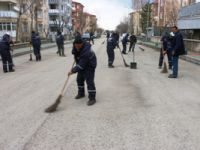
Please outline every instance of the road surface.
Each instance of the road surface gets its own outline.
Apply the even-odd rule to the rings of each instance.
[[[93,106],[87,106],[87,97],[80,100],[73,99],[77,93],[76,80],[76,75],[71,77],[64,96],[57,112],[50,114],[44,113],[44,109],[54,102],[59,94],[64,82],[67,77],[67,72],[71,67],[73,60],[71,53],[71,44],[65,46],[67,57],[60,57],[56,55],[56,47],[42,51],[42,62],[29,61],[29,54],[14,58],[16,72],[3,74],[1,65],[0,73],[0,150],[200,150],[200,90],[200,70],[199,66],[180,60],[180,70],[178,79],[171,79],[167,78],[168,74],[161,74],[158,68],[157,69],[159,53],[146,47],[144,53],[136,45],[136,60],[138,64],[138,69],[125,68],[118,49],[115,50],[116,58],[114,64],[115,68],[111,69],[107,67],[107,62],[106,45],[102,44],[103,38],[95,41],[93,48],[96,53],[98,60],[98,66],[96,72],[97,103]],[[130,53],[124,57],[129,64],[132,59],[132,54]]]

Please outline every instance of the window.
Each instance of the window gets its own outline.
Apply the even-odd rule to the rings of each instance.
[[[39,32],[43,32],[43,25],[41,24],[38,25],[38,30]]]
[[[23,23],[22,26],[22,32],[28,32],[28,24],[27,23]]]
[[[16,23],[13,23],[12,26],[12,30],[16,30]]]
[[[4,30],[8,29],[6,27],[6,23],[3,23],[3,30]]]
[[[7,31],[11,31],[11,23],[7,23],[6,26],[7,24]]]

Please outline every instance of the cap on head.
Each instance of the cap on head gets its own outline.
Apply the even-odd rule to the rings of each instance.
[[[81,37],[78,37],[74,40],[74,44],[82,44],[83,43],[83,39]]]

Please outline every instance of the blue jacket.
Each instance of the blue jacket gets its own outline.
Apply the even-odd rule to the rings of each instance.
[[[175,34],[174,39],[172,43],[172,49],[175,53],[174,56],[177,56],[185,54],[185,48],[182,34],[178,31],[179,32],[173,33]]]
[[[118,43],[117,42],[117,41],[114,36],[112,36],[108,38],[107,43],[107,50],[114,50]]]
[[[77,66],[73,67],[72,72],[74,73],[88,70],[93,71],[94,71],[97,65],[97,61],[95,53],[91,50],[91,45],[87,42],[85,42],[82,49],[79,51],[74,47],[73,46],[72,53],[74,55],[76,63],[76,65]]]
[[[31,40],[33,47],[40,47],[41,46],[41,42],[40,37],[37,33],[33,33],[31,39]]]
[[[10,45],[12,42],[10,36],[11,35],[5,34],[0,42],[0,53],[5,53],[10,51]]]
[[[164,35],[161,39],[162,44],[163,46],[163,50],[170,51],[172,50],[172,37],[168,36],[169,35]]]
[[[122,40],[122,44],[127,44],[128,40],[128,36],[130,35],[126,34],[123,38]]]
[[[56,39],[57,46],[58,45],[63,45],[64,43],[64,36],[61,34],[57,34]]]

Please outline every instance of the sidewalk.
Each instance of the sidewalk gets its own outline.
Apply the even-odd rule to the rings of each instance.
[[[187,53],[189,54],[185,55],[179,57],[184,60],[195,64],[200,65],[200,53],[189,52]],[[160,49],[160,44],[151,42],[145,42],[139,41],[138,44],[141,45],[146,46],[159,51]]]
[[[26,47],[24,48],[20,48],[14,49],[13,53],[13,57],[20,56],[26,54],[32,53],[33,51],[33,47]],[[55,42],[51,43],[46,43],[41,45],[41,50],[48,49],[49,48],[56,47],[57,46]],[[65,41],[65,44],[71,43],[73,41]]]

